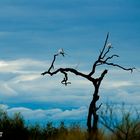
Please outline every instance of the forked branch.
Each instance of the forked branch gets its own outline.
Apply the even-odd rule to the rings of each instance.
[[[91,76],[95,73],[96,69],[96,67],[104,64],[117,67],[127,71],[131,71],[131,74],[135,68],[136,67],[130,68],[126,68],[118,64],[112,63],[107,61],[114,59],[112,58],[117,57],[119,57],[119,55],[115,54],[107,56],[112,48],[113,48],[111,44],[112,43],[108,43],[109,33],[108,33],[106,38],[105,41],[104,45],[98,57],[98,58],[93,65],[92,68],[91,73],[90,71],[89,76]]]

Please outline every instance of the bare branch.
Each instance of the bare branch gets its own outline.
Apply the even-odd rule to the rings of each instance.
[[[102,59],[104,59],[109,52],[111,48],[112,47],[108,47],[108,49],[107,50],[101,58]]]
[[[103,48],[99,56],[98,60],[101,59],[106,47],[108,40],[109,36],[109,32],[108,31],[107,35]]]
[[[110,59],[112,59],[114,57],[118,57],[120,56],[115,54],[111,56],[106,58],[104,61],[106,62]]]
[[[126,68],[120,65],[113,63],[108,62],[108,60],[110,60],[114,58],[115,57],[119,57],[119,55],[115,54],[112,55],[107,57],[108,58],[105,58],[110,51],[110,50],[112,47],[111,46],[111,42],[108,47],[107,46],[108,39],[109,37],[109,33],[108,33],[104,44],[103,49],[102,49],[98,58],[93,65],[92,70],[89,74],[89,76],[92,76],[95,72],[96,67],[104,64],[117,67],[127,71],[131,71],[131,74],[135,68],[136,67],[130,68]],[[101,75],[100,79],[102,77]],[[107,50],[106,48],[107,47]]]
[[[131,68],[126,68],[114,63],[110,63],[105,61],[103,61],[104,64],[117,67],[127,71],[131,71],[131,74],[135,68],[136,69],[135,67]]]
[[[64,75],[64,79],[60,82],[66,86],[69,84],[71,84],[71,82],[68,82],[68,74],[66,72],[62,71],[61,73],[65,74]]]
[[[115,130],[108,125],[107,125],[106,120],[104,118],[102,118],[103,119],[103,121],[100,120],[101,125],[101,124],[106,127],[108,130],[110,130],[112,133],[116,134]],[[101,116],[102,117],[102,116]]]
[[[65,77],[65,79],[63,79],[61,83],[65,84],[64,83],[67,81],[68,77],[67,79],[67,74],[65,73],[70,72],[76,75],[83,77],[87,79],[93,83],[95,82],[95,79],[91,77],[90,77],[87,75],[83,73],[76,70],[77,69],[69,68],[60,68],[52,72],[48,70],[48,71],[43,72],[41,75],[45,75],[48,74],[52,76],[60,72],[61,73],[63,73]]]
[[[99,106],[99,107],[96,108],[96,111],[99,110],[102,105],[102,102]]]
[[[95,79],[99,82],[97,82],[97,86],[99,87],[105,75],[107,74],[108,70],[104,70],[99,78]]]
[[[102,59],[102,55],[103,55],[108,41],[109,35],[109,33],[108,33],[103,47],[97,60],[97,62],[96,60],[94,64],[93,65],[92,70],[89,74],[89,76],[92,76],[95,72],[96,66],[99,66],[100,64],[100,60]]]
[[[55,53],[54,58],[50,67],[48,70],[49,71],[51,71],[52,68],[54,68],[54,63],[56,59],[56,57],[60,54],[56,54]]]
[[[89,76],[92,76],[95,72],[96,66],[98,65],[99,61],[98,59],[96,62],[95,60],[95,63],[93,65],[92,70],[89,74]]]

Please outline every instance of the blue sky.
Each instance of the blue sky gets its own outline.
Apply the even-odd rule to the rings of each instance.
[[[124,100],[126,104],[133,104],[139,108],[140,96],[140,73],[138,72],[140,68],[140,59],[139,55],[140,49],[140,0],[84,0],[41,0],[1,0],[0,3],[0,78],[0,105],[10,114],[21,111],[26,119],[27,120],[40,122],[50,120],[55,121],[55,119],[69,121],[77,121],[82,122],[86,120],[87,110],[93,91],[92,85],[85,80],[81,78],[70,75],[71,85],[66,87],[60,84],[62,77],[61,75],[50,77],[43,77],[39,74],[48,68],[52,60],[53,54],[57,52],[59,48],[64,48],[64,49],[68,55],[64,60],[61,56],[56,63],[56,67],[75,67],[78,63],[78,69],[84,72],[89,72],[92,64],[97,57],[100,49],[103,45],[107,32],[110,32],[109,42],[111,42],[114,48],[113,48],[112,53],[116,53],[120,55],[120,58],[112,60],[124,66],[134,66],[138,69],[133,74],[114,68],[109,68],[109,72],[102,85],[100,92],[101,98],[100,102],[107,103],[105,102],[122,103]],[[99,68],[98,73],[102,70]]]

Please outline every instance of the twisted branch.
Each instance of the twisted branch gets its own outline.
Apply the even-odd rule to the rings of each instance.
[[[68,74],[64,71],[60,72],[64,74],[64,79],[60,82],[66,86],[69,84],[71,84],[71,82],[68,82]]]

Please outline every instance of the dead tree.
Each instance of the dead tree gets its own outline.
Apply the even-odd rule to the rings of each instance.
[[[90,72],[87,74],[84,73],[77,70],[73,68],[59,68],[55,70],[54,69],[54,64],[56,60],[56,58],[60,55],[64,56],[65,54],[63,50],[62,49],[56,54],[55,54],[52,62],[50,66],[47,71],[44,72],[40,75],[44,75],[48,74],[48,75],[52,76],[56,74],[61,73],[64,77],[62,81],[60,82],[66,86],[71,83],[68,80],[68,73],[72,73],[76,75],[76,76],[80,76],[83,77],[93,84],[94,88],[94,90],[93,97],[89,106],[88,116],[87,119],[87,123],[88,131],[91,132],[97,132],[98,128],[98,120],[99,116],[98,116],[97,112],[101,106],[102,105],[101,103],[98,107],[97,105],[97,101],[98,101],[100,96],[99,95],[99,89],[102,81],[105,75],[107,74],[108,70],[106,69],[102,71],[99,77],[95,78],[95,75],[94,75],[97,70],[97,66],[98,67],[102,65],[107,65],[115,67],[117,67],[126,71],[134,72],[132,71],[136,68],[126,68],[118,64],[110,62],[114,57],[119,57],[119,56],[115,54],[108,56],[109,53],[112,48],[111,44],[109,42],[108,44],[109,33],[108,33],[103,47],[99,54],[99,55],[96,61],[94,62]],[[92,120],[93,117],[93,122]]]

